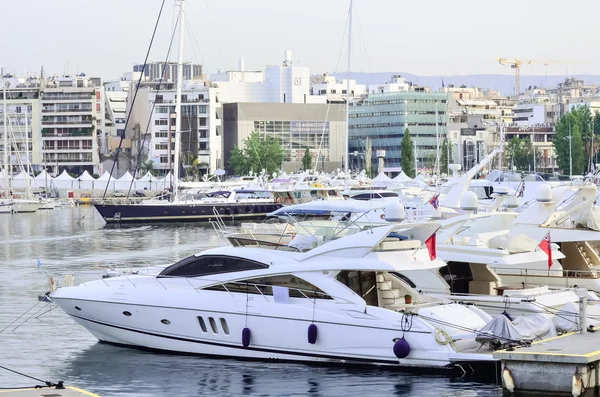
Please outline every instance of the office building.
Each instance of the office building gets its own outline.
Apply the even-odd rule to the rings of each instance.
[[[299,171],[302,167],[302,159],[308,147],[317,170],[329,172],[342,167],[345,150],[345,106],[334,104],[319,104],[259,103],[229,103],[223,105],[223,128],[227,137],[224,141],[224,159],[227,166],[231,150],[236,146],[243,147],[244,140],[249,137],[252,132],[258,132],[262,138],[272,137],[280,140],[284,153],[283,170],[287,172]]]

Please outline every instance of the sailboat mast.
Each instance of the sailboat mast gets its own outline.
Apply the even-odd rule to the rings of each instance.
[[[28,175],[30,175],[31,169],[31,161],[29,149],[29,145],[28,128],[29,128],[28,121],[28,104],[26,103],[24,107],[25,112],[25,131],[26,151],[26,155],[27,165],[26,170]]]
[[[348,48],[347,71],[346,94],[346,106],[345,119],[346,123],[345,136],[345,163],[344,170],[347,172],[349,169],[349,112],[350,90],[350,78],[351,56],[351,48],[352,26],[352,20],[353,0],[350,0],[349,17],[348,40]]]
[[[435,110],[436,134],[436,158],[434,172],[439,178],[440,174],[440,144],[439,139],[440,141],[439,133],[438,112],[437,104],[436,103]]]
[[[177,86],[175,110],[176,115],[175,136],[174,161],[174,167],[173,171],[174,179],[173,188],[175,201],[177,201],[179,197],[178,189],[179,177],[179,157],[181,141],[182,118],[181,109],[181,102],[183,82],[183,55],[184,41],[185,25],[184,4],[185,0],[180,0],[179,31],[179,47],[177,79]],[[169,142],[170,147],[171,142]]]
[[[8,160],[8,141],[7,122],[8,124],[7,116],[7,112],[6,89],[6,82],[4,76],[4,67],[1,70],[2,75],[3,93],[3,142],[4,146],[3,155],[3,167],[4,173],[6,177],[8,176],[7,172]]]

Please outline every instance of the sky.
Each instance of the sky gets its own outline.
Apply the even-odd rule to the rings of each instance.
[[[493,2],[477,0],[354,0],[352,32],[351,70],[357,72],[402,72],[422,75],[512,74],[510,67],[499,65],[495,58],[548,59],[572,62],[553,65],[522,65],[521,75],[597,74],[600,69],[600,53],[593,48],[599,34],[592,18],[586,24],[585,13],[600,7],[592,1],[574,0],[569,7],[557,0],[506,0]],[[162,0],[20,0],[11,2],[0,14],[0,25],[4,33],[1,47],[0,66],[19,75],[38,75],[42,64],[47,74],[84,72],[90,76],[99,76],[106,80],[116,79],[144,60]],[[281,64],[285,49],[292,49],[294,64],[310,67],[311,74],[347,71],[347,25],[349,0],[185,0],[187,32],[184,48],[184,60],[203,63],[208,73],[237,69],[238,58],[244,58],[246,70],[263,70],[265,65]],[[164,60],[172,33],[177,11],[174,0],[166,0],[149,60]],[[564,17],[565,11],[577,13],[577,18]],[[177,44],[170,59],[177,60]]]

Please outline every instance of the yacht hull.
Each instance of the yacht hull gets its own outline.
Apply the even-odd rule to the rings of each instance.
[[[42,204],[42,203],[34,201],[15,201],[13,207],[13,212],[18,213],[30,213],[35,212],[41,208]]]
[[[8,204],[4,204],[0,203],[0,214],[9,214],[13,212],[14,205],[12,203]]]
[[[156,222],[186,222],[209,221],[216,218],[215,211],[218,212],[220,218],[226,220],[231,220],[262,219],[269,213],[283,207],[278,203],[223,203],[221,204],[202,204],[198,205],[170,204],[145,205],[135,204],[94,204],[96,209],[107,223],[133,223]]]
[[[326,320],[318,321],[323,314],[317,314],[318,337],[315,345],[307,342],[307,330],[312,321],[310,307],[299,308],[292,304],[283,306],[280,312],[263,312],[255,305],[247,314],[242,310],[220,311],[214,301],[209,306],[214,310],[141,305],[128,303],[95,301],[67,298],[53,295],[52,299],[79,324],[101,341],[126,346],[179,353],[261,360],[276,360],[323,364],[388,366],[400,368],[429,369],[434,371],[455,369],[457,363],[487,363],[494,362],[491,355],[475,353],[457,353],[451,346],[436,343],[434,333],[421,329],[408,330],[405,334],[411,345],[410,357],[399,359],[393,353],[394,343],[403,333],[398,324],[373,317],[364,320],[344,314],[329,314]],[[242,330],[247,327],[252,331],[248,347],[243,346]],[[305,318],[293,318],[296,310],[302,311]],[[360,311],[354,315],[360,317]]]

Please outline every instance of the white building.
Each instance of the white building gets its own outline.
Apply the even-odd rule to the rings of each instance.
[[[292,60],[292,53],[289,49],[284,52],[284,59],[281,65],[272,65],[266,66],[265,71],[245,71],[243,60],[240,60],[237,71],[222,72],[211,75],[211,86],[218,89],[218,98],[221,103],[243,102],[290,103],[298,104],[303,103],[326,103],[326,97],[311,94],[310,70],[306,67],[294,66]]]
[[[337,81],[336,77],[328,74],[324,74],[319,76],[313,77],[311,85],[311,92],[313,95],[326,96],[328,102],[345,103],[346,97],[348,80],[344,79],[340,81]],[[356,80],[350,79],[350,97],[353,99],[363,97],[367,94],[367,86],[362,84],[357,84]]]
[[[68,76],[53,78],[43,82],[41,97],[41,106],[42,142],[43,162],[57,173],[65,168],[81,173],[85,169],[92,173],[98,173],[99,169],[98,141],[97,136],[101,135],[104,127],[104,102],[102,85],[99,79],[91,79],[82,74],[77,76]]]
[[[159,86],[157,82],[142,84],[133,108],[127,135],[133,139],[135,151],[144,140],[145,154],[148,159],[153,161],[154,168],[164,175],[171,169],[174,161],[175,125],[176,117],[175,110],[176,86],[172,83],[166,83]],[[193,166],[206,171],[223,167],[220,130],[221,120],[217,118],[217,109],[221,107],[216,98],[216,91],[203,81],[184,81],[182,95],[182,120],[181,149],[184,167]],[[135,91],[134,87],[129,91],[130,96],[129,103]],[[147,132],[148,120],[150,123]]]
[[[121,80],[122,81],[111,82],[104,85],[105,103],[106,110],[105,117],[105,134],[101,138],[101,152],[104,154],[110,152],[109,148],[110,146],[107,141],[113,140],[117,137],[119,138],[125,135],[125,128],[127,105],[127,99],[130,83],[129,81]]]
[[[151,62],[147,64],[137,64],[133,66],[133,73],[142,73],[145,81],[158,81],[162,79],[166,82],[177,82],[178,65],[177,62]],[[182,65],[183,76],[184,80],[192,80],[201,78],[202,74],[202,65],[187,62]]]
[[[40,105],[39,97],[40,91],[38,78],[18,78],[8,77],[0,79],[0,87],[6,83],[6,108],[7,126],[4,125],[4,111],[3,102],[0,102],[0,161],[3,161],[5,148],[4,143],[4,135],[7,134],[9,153],[8,159],[9,165],[6,169],[11,169],[15,173],[20,172],[19,165],[36,167],[42,163],[42,149]],[[0,97],[3,97],[3,92],[0,88]]]

